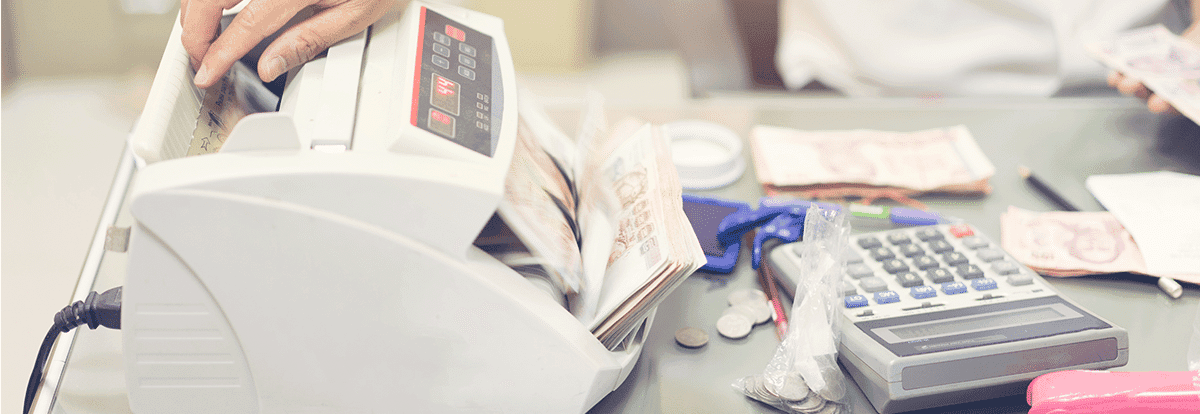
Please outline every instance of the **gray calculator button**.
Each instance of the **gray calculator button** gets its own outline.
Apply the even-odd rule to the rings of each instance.
[[[888,248],[884,247],[879,247],[870,250],[870,254],[873,259],[881,262],[887,260],[894,259],[896,256],[894,252]]]
[[[921,256],[925,255],[924,249],[919,246],[915,244],[906,244],[899,247],[899,252],[906,257],[911,258],[917,256]]]
[[[942,255],[942,258],[945,263],[950,266],[956,266],[968,262],[968,260],[966,256],[959,252],[951,252]]]
[[[934,268],[939,267],[939,262],[935,259],[929,256],[919,256],[913,260],[914,266],[921,270],[926,270]]]
[[[1017,273],[1021,271],[1018,265],[1012,262],[1006,261],[1001,261],[992,264],[992,269],[997,273],[1001,275],[1007,275]]]
[[[846,248],[843,254],[843,260],[848,264],[863,263],[863,259],[861,255],[851,248]]]
[[[467,68],[462,66],[458,66],[457,69],[458,74],[469,80],[475,80],[475,72]]]
[[[873,270],[868,266],[862,263],[856,264],[851,264],[847,266],[846,271],[849,276],[855,279],[860,279],[869,276],[873,276]]]
[[[877,238],[871,237],[858,238],[857,243],[861,248],[866,249],[871,249],[876,248],[882,246],[882,244]]]
[[[447,57],[449,57],[451,51],[447,46],[437,43],[433,44],[433,51],[437,54]]]
[[[939,254],[955,250],[954,247],[948,242],[944,240],[935,240],[930,242],[929,243],[929,249],[935,253]]]
[[[436,55],[432,55],[431,61],[437,66],[445,69],[449,69],[449,61],[443,57]]]
[[[984,276],[984,272],[977,265],[973,264],[965,264],[957,267],[956,270],[959,276],[965,279],[973,279],[980,278]]]
[[[459,43],[458,47],[459,47],[460,52],[469,56],[474,57],[476,56],[476,49],[473,47],[465,43]]]
[[[992,262],[998,260],[1003,259],[1005,255],[1003,251],[997,248],[985,248],[977,251],[976,254],[979,259],[985,262]]]
[[[867,292],[879,292],[889,290],[886,283],[882,278],[871,276],[873,277],[869,277],[863,278],[860,282],[861,288]]]
[[[445,34],[440,32],[433,32],[433,37],[436,42],[441,43],[445,45],[451,45],[451,38]]]
[[[902,287],[909,287],[920,286],[924,284],[923,280],[915,273],[911,272],[904,272],[896,275],[897,281]]]
[[[842,281],[840,290],[841,296],[850,296],[858,294],[855,286],[851,283],[846,281]]]
[[[930,281],[934,283],[945,283],[954,281],[954,276],[946,269],[942,268],[938,268],[928,271],[926,274]]]
[[[978,249],[989,246],[989,242],[985,239],[979,236],[968,236],[961,239],[963,245],[971,249]]]
[[[882,265],[884,270],[891,274],[896,274],[902,272],[908,271],[909,269],[908,265],[904,261],[897,259],[892,259],[883,262]]]
[[[894,245],[903,245],[911,243],[911,239],[905,233],[899,232],[895,232],[887,235],[887,238],[890,243]]]
[[[1033,283],[1033,279],[1032,275],[1028,274],[1018,274],[1009,276],[1007,280],[1010,285],[1017,286],[1027,285]]]
[[[932,240],[938,240],[944,238],[943,234],[935,228],[927,228],[916,231],[915,234],[919,240],[928,242]]]
[[[458,62],[467,67],[474,69],[476,66],[476,61],[466,55],[460,54],[458,57]]]

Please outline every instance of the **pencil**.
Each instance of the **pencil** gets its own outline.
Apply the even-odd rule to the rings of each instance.
[[[1060,207],[1063,211],[1078,211],[1080,210],[1061,196],[1036,176],[1032,172],[1030,169],[1022,165],[1018,165],[1018,173],[1032,186],[1045,197],[1049,199]]]

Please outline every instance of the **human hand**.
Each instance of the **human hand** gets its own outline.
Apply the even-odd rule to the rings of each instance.
[[[264,82],[271,81],[291,68],[307,62],[333,44],[360,32],[376,21],[393,5],[396,0],[250,0],[218,38],[217,34],[223,10],[236,6],[242,0],[181,0],[180,22],[182,27],[182,43],[196,72],[194,82],[197,87],[206,88],[214,84],[233,64],[267,37],[279,30],[298,13],[311,6],[313,10],[312,16],[286,30],[265,48],[258,62],[257,73]]]
[[[1131,96],[1135,96],[1145,101],[1148,109],[1154,113],[1178,113],[1178,110],[1163,98],[1155,94],[1144,85],[1140,80],[1126,76],[1118,71],[1111,71],[1107,78],[1108,85],[1115,88],[1124,95]],[[1181,36],[1181,38],[1194,44],[1200,45],[1200,21],[1187,29]]]

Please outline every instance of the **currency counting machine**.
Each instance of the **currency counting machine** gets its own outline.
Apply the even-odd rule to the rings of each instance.
[[[497,208],[514,149],[517,120],[514,70],[500,19],[452,6],[414,2],[395,8],[363,34],[331,47],[326,55],[291,73],[279,110],[246,116],[234,127],[219,152],[185,157],[201,104],[176,24],[131,143],[140,167],[129,197],[135,224],[131,232],[122,317],[124,361],[131,409],[136,413],[584,412],[623,382],[638,358],[652,315],[614,352],[605,347],[559,303],[471,243]]]

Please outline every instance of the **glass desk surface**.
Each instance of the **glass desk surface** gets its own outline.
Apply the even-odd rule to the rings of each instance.
[[[999,100],[927,100],[907,99],[851,100],[836,98],[730,97],[693,101],[675,108],[621,108],[611,110],[610,122],[632,114],[656,124],[686,119],[702,119],[723,124],[745,137],[753,125],[764,124],[811,130],[869,129],[909,131],[964,124],[997,169],[991,195],[980,197],[929,196],[919,199],[935,211],[966,220],[994,240],[1000,239],[1000,216],[1010,205],[1043,212],[1056,208],[1026,185],[1016,171],[1018,163],[1029,167],[1084,211],[1103,210],[1082,185],[1088,175],[1168,170],[1200,175],[1200,127],[1184,118],[1150,114],[1138,101],[1120,98],[1011,99]],[[722,412],[770,413],[779,411],[747,398],[732,387],[733,380],[763,371],[779,343],[770,324],[757,325],[748,337],[734,341],[716,334],[715,322],[727,306],[726,297],[732,290],[757,286],[757,277],[744,256],[733,273],[724,275],[696,272],[661,304],[641,356],[627,380],[589,411],[593,413]],[[1193,319],[1200,304],[1200,289],[1186,284],[1182,298],[1173,300],[1159,290],[1153,278],[1128,273],[1075,278],[1046,278],[1060,293],[1129,332],[1129,363],[1116,371],[1184,371]],[[115,330],[77,330],[60,338],[45,383],[32,413],[129,413],[121,352],[121,333]],[[104,252],[92,246],[77,291],[102,291],[122,284],[125,254]],[[101,219],[99,242],[107,226],[129,227],[134,222],[122,200],[126,184],[137,176],[131,161],[121,163],[130,179],[118,175],[109,203],[111,212]],[[1024,395],[940,408],[929,412],[1027,412]],[[756,203],[762,192],[750,167],[739,181],[720,189],[695,193]],[[689,325],[709,332],[709,344],[695,350],[675,343],[674,331]],[[849,387],[852,412],[875,412],[857,387]],[[548,108],[569,132],[578,113],[567,107]]]

